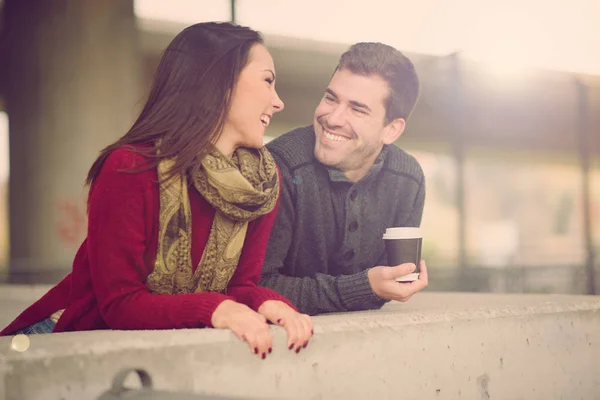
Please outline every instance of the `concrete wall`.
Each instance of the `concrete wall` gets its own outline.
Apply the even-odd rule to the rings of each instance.
[[[124,134],[135,118],[141,97],[140,79],[141,71],[137,29],[132,0],[109,0],[100,2],[88,0],[6,0],[4,7],[4,27],[2,39],[6,45],[0,58],[6,57],[5,95],[6,107],[9,117],[10,149],[10,175],[9,194],[10,216],[10,271],[14,281],[52,283],[69,271],[75,253],[85,235],[87,224],[84,181],[91,165],[103,148]]]
[[[151,373],[157,388],[202,393],[215,393],[243,398],[336,399],[600,399],[600,297],[543,295],[447,294],[427,292],[416,296],[406,304],[391,303],[378,311],[316,316],[315,338],[299,355],[285,349],[285,333],[278,327],[272,328],[274,339],[273,353],[264,361],[251,354],[246,346],[225,330],[192,330],[132,332],[104,331],[32,336],[30,349],[22,354],[10,349],[11,338],[0,338],[0,399],[93,399],[109,388],[112,377],[122,367],[144,367]]]

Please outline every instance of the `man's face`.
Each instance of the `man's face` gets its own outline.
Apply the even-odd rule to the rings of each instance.
[[[361,179],[368,171],[384,145],[393,142],[399,135],[390,135],[391,124],[386,126],[385,121],[386,108],[384,104],[389,92],[388,84],[378,75],[364,76],[355,74],[345,69],[336,72],[332,78],[319,105],[316,110],[313,123],[316,136],[316,141],[314,153],[318,161],[325,165],[339,169],[351,180],[356,181]],[[404,120],[401,120],[402,131],[404,127]]]

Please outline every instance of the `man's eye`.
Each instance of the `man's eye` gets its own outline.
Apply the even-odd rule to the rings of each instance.
[[[265,79],[265,81],[269,83],[270,86],[273,82],[273,79],[269,78]]]
[[[365,110],[357,108],[353,108],[354,111],[360,114],[365,115],[368,113]]]

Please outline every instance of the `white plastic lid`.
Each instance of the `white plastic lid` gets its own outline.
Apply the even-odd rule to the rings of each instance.
[[[422,233],[419,227],[394,227],[392,228],[387,228],[383,236],[383,239],[407,239],[422,238]]]

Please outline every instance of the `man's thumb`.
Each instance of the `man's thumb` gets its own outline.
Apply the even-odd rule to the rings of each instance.
[[[411,263],[406,263],[393,267],[394,277],[395,278],[404,276],[410,274],[416,270],[416,268],[415,264]]]

